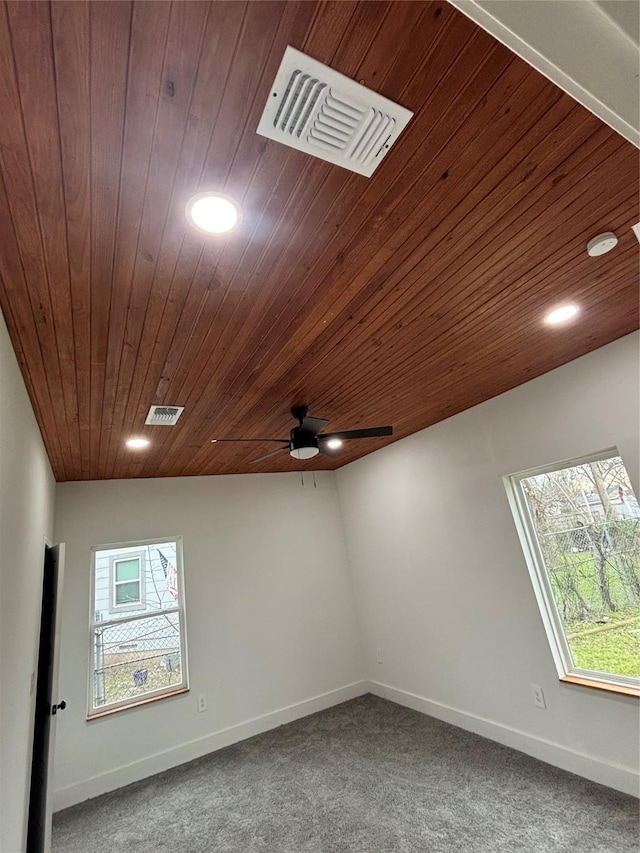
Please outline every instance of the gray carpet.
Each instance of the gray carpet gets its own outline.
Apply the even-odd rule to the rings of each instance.
[[[362,853],[515,853],[520,850],[529,853],[621,853],[638,850],[638,800],[561,771],[517,752],[418,713],[369,695],[276,729],[151,778],[58,813],[54,818],[53,853],[215,853],[331,853],[335,851],[358,851]]]

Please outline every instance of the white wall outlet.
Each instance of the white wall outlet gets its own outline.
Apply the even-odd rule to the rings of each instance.
[[[207,711],[208,707],[206,694],[199,694],[197,697],[197,709],[198,713],[201,713]]]
[[[382,664],[383,661],[382,656],[381,648],[377,646],[376,651],[376,659],[378,664]]]
[[[533,684],[531,684],[531,689],[533,700],[535,706],[542,709],[546,709],[546,703],[543,690],[541,686]]]

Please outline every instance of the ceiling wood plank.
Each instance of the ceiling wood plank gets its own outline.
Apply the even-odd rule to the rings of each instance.
[[[182,214],[190,189],[197,187],[211,141],[224,91],[224,86],[211,87],[211,80],[226,80],[246,14],[246,5],[239,2],[219,2],[211,8],[204,37],[204,46],[192,97],[168,213],[152,282],[154,297],[147,309],[139,350],[139,357],[129,393],[131,402],[123,428],[123,435],[127,437],[139,430],[151,402],[157,403],[170,402],[153,393],[167,367],[167,359],[180,320],[190,313],[191,283],[202,254],[204,240],[186,240],[188,226]],[[121,446],[119,463],[125,470],[131,459]],[[197,314],[197,298],[194,306]]]
[[[469,298],[479,286],[473,283],[469,292],[465,288],[464,268],[472,275],[471,282],[477,282],[481,276],[485,279],[504,275],[497,263],[501,258],[500,249],[505,246],[503,257],[511,278],[516,281],[519,276],[527,276],[527,281],[532,280],[529,268],[516,273],[511,257],[516,253],[528,258],[535,248],[519,242],[527,236],[527,231],[517,232],[516,243],[508,228],[518,220],[500,218],[501,203],[499,198],[489,197],[484,204],[476,203],[477,228],[473,229],[474,217],[468,216],[463,219],[464,233],[448,232],[455,236],[456,257],[452,260],[447,255],[441,255],[436,264],[431,260],[433,248],[441,243],[447,245],[447,223],[444,219],[423,246],[425,252],[422,263],[412,258],[396,270],[381,268],[388,292],[376,299],[376,304],[381,302],[388,317],[386,328],[376,328],[375,338],[378,348],[388,335],[393,337],[400,333],[405,334],[409,326],[415,326],[415,319],[420,318],[418,336],[422,341],[429,326],[441,329],[443,318],[449,311],[450,293],[454,288],[467,311]],[[372,333],[369,327],[373,324],[375,306],[367,302],[364,312],[351,305],[347,306],[349,325],[345,331],[353,346],[363,346]],[[544,219],[550,222],[549,230],[544,236],[546,241],[556,229],[548,214],[556,211],[551,206],[555,196],[546,183],[540,183],[537,208]],[[546,243],[538,249],[537,260],[544,260],[554,245]],[[560,181],[553,185],[561,205],[565,193]],[[491,240],[483,239],[489,216],[492,221]],[[509,188],[509,181],[499,181],[500,190]],[[535,189],[533,185],[528,190],[530,200],[534,197]],[[518,187],[518,170],[514,169],[512,175]],[[507,215],[514,209],[506,204]],[[602,156],[606,159],[609,149],[605,149]],[[533,228],[528,225],[529,234],[534,234]],[[397,298],[393,298],[392,290],[397,290]],[[459,322],[459,314],[455,313],[455,323]],[[595,162],[589,159],[590,167],[595,166]],[[525,161],[524,168],[528,173],[529,167]],[[421,282],[427,282],[429,287],[421,286]],[[593,143],[596,148],[601,136]],[[483,261],[490,262],[491,266],[483,265]],[[608,136],[615,146],[617,141]],[[471,254],[473,245],[477,249]]]
[[[414,393],[414,388],[423,388],[427,379],[430,387],[435,383],[433,377],[444,376],[450,380],[450,372],[457,365],[466,371],[476,360],[477,354],[484,345],[501,347],[507,370],[514,353],[512,338],[518,339],[511,327],[528,329],[528,340],[532,342],[535,336],[543,336],[548,339],[550,332],[539,320],[550,306],[537,290],[530,295],[523,287],[516,309],[510,293],[506,296],[504,291],[490,300],[483,301],[483,313],[473,309],[453,330],[443,332],[417,349],[411,345],[398,355],[396,370],[407,377],[407,382],[402,386],[388,382],[388,376],[380,369],[382,394],[385,399],[391,395],[398,399],[404,395],[408,398]],[[579,301],[588,312],[601,291],[600,284],[596,283],[580,287]],[[361,388],[366,387],[366,376],[363,376],[355,388],[343,387],[331,390],[339,405],[341,398],[353,399]],[[610,294],[610,304],[616,301],[631,306],[627,282],[625,287],[620,287]],[[610,341],[594,336],[592,328],[584,332],[588,339],[584,345],[598,339],[601,346]],[[632,310],[629,315],[632,323],[637,320],[637,312]],[[470,346],[474,349],[474,361],[469,360]],[[486,383],[493,374],[488,369],[484,378]],[[551,360],[556,357],[552,349],[547,354]],[[548,287],[552,294],[554,285],[553,280]],[[628,329],[628,323],[622,323],[622,329]],[[628,265],[628,257],[621,264]]]
[[[52,413],[59,423],[63,455],[70,461],[80,456],[78,405],[73,338],[73,321],[69,306],[71,296],[67,244],[65,205],[56,99],[56,89],[51,40],[50,5],[28,1],[23,4],[8,4],[8,12],[17,80],[20,92],[24,128],[31,171],[41,247],[42,284],[47,290],[60,376],[63,406]]]
[[[77,394],[77,412],[79,436],[79,458],[74,466],[82,477],[90,477],[91,418],[90,403],[91,381],[90,356],[91,349],[90,292],[91,271],[90,128],[89,76],[85,71],[89,67],[90,47],[90,31],[89,8],[88,4],[62,1],[51,4],[53,50],[56,80],[56,91],[66,223],[72,331]]]
[[[403,314],[399,322],[392,321],[386,340],[382,330],[372,331],[372,339],[377,355],[376,361],[384,359],[384,367],[367,364],[363,371],[353,370],[349,377],[349,387],[340,386],[346,396],[359,387],[365,387],[374,374],[382,394],[387,390],[387,377],[397,373],[411,377],[404,354],[407,350],[418,364],[424,363],[425,352],[442,344],[449,350],[452,345],[451,335],[455,335],[464,349],[469,347],[469,336],[476,331],[485,313],[498,318],[514,314],[509,305],[520,305],[522,300],[534,286],[537,303],[536,317],[548,310],[563,296],[566,301],[581,299],[590,278],[581,257],[578,274],[548,266],[533,265],[533,269],[526,267],[519,274],[507,260],[508,277],[505,282],[505,268],[471,269],[471,278],[461,279],[443,288],[439,297],[425,297],[424,302],[430,314],[420,305],[414,305]],[[574,201],[572,209],[557,209],[558,221],[579,221],[582,200]],[[459,302],[452,311],[450,301],[451,287],[455,286]],[[620,180],[620,185],[623,189],[624,209],[628,210],[628,187]],[[531,257],[535,249],[522,246],[522,257]],[[407,322],[407,318],[424,317],[424,321],[419,323]],[[549,251],[553,252],[552,234],[548,234]],[[558,293],[558,282],[562,282],[562,292]],[[494,335],[487,331],[487,337],[493,341]],[[338,392],[334,384],[333,393]],[[584,204],[590,208],[588,200]]]
[[[105,385],[105,409],[111,420],[109,437],[105,443],[105,476],[111,478],[118,448],[122,443],[121,431],[148,303],[155,265],[162,238],[183,140],[209,9],[209,5],[201,2],[171,4],[158,2],[135,6],[133,15],[123,151],[114,283],[111,312],[109,353],[113,360],[107,363],[107,376],[112,380]]]
[[[65,398],[61,377],[61,368],[44,252],[41,217],[38,207],[38,189],[42,194],[43,189],[34,176],[32,158],[36,158],[36,166],[42,153],[42,139],[36,143],[28,137],[27,130],[45,117],[39,112],[48,108],[38,99],[28,61],[20,61],[29,50],[30,25],[34,26],[34,41],[38,38],[38,5],[33,3],[19,4],[4,4],[0,18],[1,87],[4,94],[0,138],[4,184],[19,249],[25,300],[33,315],[38,339],[23,341],[20,348],[27,359],[31,351],[34,364],[41,359],[47,375],[46,390],[42,388],[42,403],[35,409],[40,416],[49,420],[49,427],[43,431],[51,446],[52,463],[63,477],[71,470],[72,460],[69,435],[65,427]],[[57,124],[52,122],[50,114],[43,136],[55,147]],[[46,207],[42,216],[49,225],[51,208]],[[19,14],[27,17],[24,26],[16,24]],[[46,67],[46,56],[39,59],[39,68]],[[38,44],[40,49],[50,54],[49,45]],[[23,104],[34,111],[25,117]],[[8,238],[6,255],[10,256],[12,248]],[[61,281],[61,289],[64,294],[65,283]],[[23,73],[19,78],[18,62]]]
[[[91,348],[90,413],[91,431],[90,454],[90,479],[99,478],[106,464],[104,449],[109,437],[111,411],[106,410],[104,399],[109,348],[113,274],[118,221],[124,120],[129,62],[130,37],[133,9],[130,2],[113,3],[98,0],[90,3],[90,81],[91,177],[90,187],[91,207]]]

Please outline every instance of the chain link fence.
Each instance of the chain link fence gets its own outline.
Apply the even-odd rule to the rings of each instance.
[[[640,607],[640,519],[595,522],[539,534],[540,545],[553,588],[558,608],[565,625],[592,620],[600,615]],[[563,525],[556,523],[557,529]]]
[[[179,613],[171,613],[116,623],[94,629],[94,707],[135,697],[151,691],[182,683]]]

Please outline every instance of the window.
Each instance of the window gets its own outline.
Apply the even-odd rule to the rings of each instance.
[[[92,591],[90,633],[90,669],[88,707],[89,718],[136,705],[187,690],[185,627],[181,539],[174,539],[100,546],[92,549]]]
[[[121,611],[123,608],[138,609],[143,606],[143,588],[144,576],[142,568],[144,559],[144,552],[123,558],[119,558],[115,556],[110,556],[110,573],[112,589],[112,601],[111,612]]]
[[[514,475],[506,479],[511,505],[559,676],[565,680],[636,694],[640,689],[640,509],[622,459],[615,450]]]

